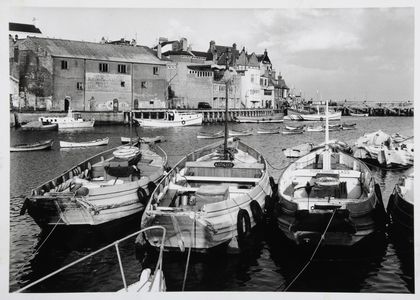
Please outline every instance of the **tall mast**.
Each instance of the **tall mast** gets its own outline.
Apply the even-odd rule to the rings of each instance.
[[[229,75],[229,66],[228,62],[229,56],[229,50],[227,47],[226,54],[226,68],[224,76],[225,78],[226,100],[225,98],[225,126],[224,145],[224,159],[227,160],[228,160],[227,142],[229,133],[228,130],[227,117],[228,119],[228,97]]]
[[[331,170],[331,155],[329,145],[329,118],[328,105],[328,101],[326,101],[326,106],[325,117],[326,121],[325,136],[325,150],[323,154],[323,170]]]

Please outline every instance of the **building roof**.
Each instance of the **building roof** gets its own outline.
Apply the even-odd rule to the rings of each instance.
[[[205,71],[213,71],[213,69],[211,65],[188,65],[187,68],[192,70]]]
[[[165,56],[176,55],[193,56],[193,54],[187,51],[180,50],[172,51],[174,50],[171,50],[167,51],[161,54]]]
[[[164,64],[166,63],[154,56],[149,48],[144,46],[131,46],[123,45],[103,44],[91,42],[69,40],[46,38],[32,37],[28,37],[27,40],[35,44],[35,46],[45,49],[49,52],[51,56],[56,57],[77,58],[123,62],[155,64]]]
[[[9,22],[9,31],[25,32],[30,33],[37,33],[41,34],[42,33],[39,28],[32,24],[16,23]]]
[[[208,54],[207,52],[197,51],[191,51],[191,53],[195,55],[197,57],[207,58],[207,54]]]

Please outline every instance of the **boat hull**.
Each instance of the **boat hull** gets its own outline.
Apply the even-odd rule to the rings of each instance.
[[[235,116],[235,121],[239,123],[283,123],[283,116],[272,116],[252,117],[245,117],[237,116],[236,118]]]
[[[324,114],[307,114],[291,109],[288,110],[288,115],[291,120],[315,121],[322,121],[326,119],[326,115]],[[330,121],[335,120],[340,120],[341,118],[342,112],[338,112],[332,113],[331,112],[328,114],[328,118]]]
[[[53,140],[49,140],[42,143],[38,143],[22,145],[16,145],[12,147],[10,147],[10,152],[20,152],[35,151],[51,149],[51,148],[53,144]]]
[[[21,130],[26,131],[44,131],[53,130],[57,130],[58,126],[57,124],[47,124],[45,125],[38,121],[34,121],[36,122],[31,122],[27,124],[23,125],[21,125]]]
[[[197,126],[202,125],[203,117],[202,115],[198,114],[196,115],[195,115],[190,118],[183,120],[174,120],[174,121],[154,119],[134,119],[143,127],[152,127],[161,128],[176,127],[193,126]]]
[[[255,182],[254,186],[233,199],[223,200],[219,202],[208,204],[203,211],[197,210],[185,209],[171,206],[165,207],[158,206],[154,207],[152,203],[156,203],[157,199],[167,192],[169,187],[177,177],[177,169],[179,170],[188,158],[194,158],[194,161],[201,157],[202,153],[210,154],[217,148],[205,147],[189,155],[178,163],[156,188],[152,195],[148,205],[142,218],[142,228],[157,224],[166,227],[167,237],[164,243],[165,249],[169,249],[175,251],[183,251],[190,247],[197,252],[205,252],[215,247],[229,242],[233,239],[238,237],[238,215],[240,211],[249,216],[250,228],[254,227],[257,221],[254,217],[251,207],[251,202],[256,201],[260,208],[264,209],[266,196],[272,193],[268,174],[265,170],[259,178],[253,178],[249,180]],[[152,246],[158,247],[161,243],[158,232],[151,231],[146,234],[146,238]],[[242,143],[244,148],[246,147],[257,156],[257,152]],[[212,181],[217,179],[213,177],[206,179]],[[222,143],[215,143],[219,146]]]
[[[96,146],[107,145],[109,141],[109,138],[105,138],[100,140],[87,142],[72,142],[60,141],[60,147],[63,148],[69,148],[88,147],[92,147]]]

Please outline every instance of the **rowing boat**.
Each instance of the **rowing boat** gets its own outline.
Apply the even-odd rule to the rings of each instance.
[[[53,140],[51,138],[50,140],[35,142],[36,143],[18,144],[11,147],[10,148],[10,152],[17,152],[36,151],[50,149],[52,149],[51,148],[53,144]]]
[[[105,138],[103,138],[90,141],[82,142],[76,142],[60,141],[60,147],[63,148],[69,148],[88,147],[93,147],[97,146],[106,145],[109,143],[109,138],[107,137]]]

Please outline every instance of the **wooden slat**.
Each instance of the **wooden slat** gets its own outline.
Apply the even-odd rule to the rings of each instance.
[[[216,177],[198,176],[185,176],[188,182],[189,181],[202,181],[221,182],[248,182],[255,183],[259,182],[262,178],[252,178],[232,177]]]

